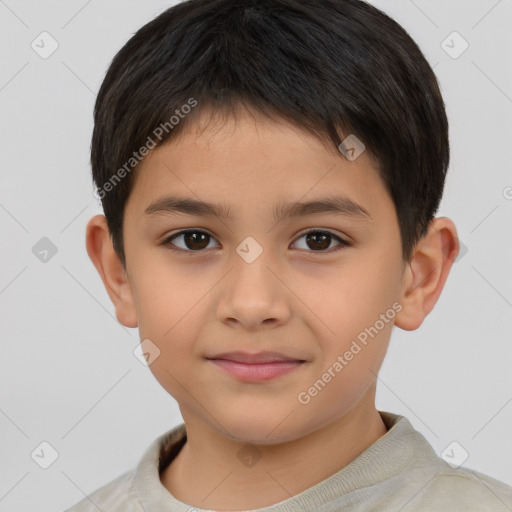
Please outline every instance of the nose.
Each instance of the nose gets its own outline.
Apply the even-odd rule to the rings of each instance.
[[[232,260],[231,270],[220,284],[217,308],[217,316],[218,320],[232,327],[237,327],[252,331],[264,328],[273,328],[284,324],[290,319],[291,313],[290,300],[292,295],[283,278],[280,274],[278,265],[275,260],[271,261],[269,255],[264,250],[255,260],[245,259],[237,254]]]

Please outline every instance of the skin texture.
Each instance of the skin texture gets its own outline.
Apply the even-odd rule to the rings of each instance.
[[[162,484],[178,499],[192,506],[222,510],[243,510],[269,506],[301,492],[335,473],[387,432],[375,405],[376,381],[394,326],[407,330],[417,329],[437,302],[459,248],[455,225],[447,218],[435,218],[427,235],[417,244],[411,262],[402,261],[399,227],[394,205],[366,152],[352,162],[300,129],[280,120],[272,120],[245,111],[239,116],[206,125],[200,116],[179,138],[151,152],[142,163],[125,211],[124,231],[127,266],[124,270],[112,246],[104,216],[95,216],[88,222],[86,238],[87,250],[116,309],[117,318],[125,327],[139,327],[141,341],[149,338],[161,351],[149,368],[162,386],[177,400],[187,428],[187,442],[173,462],[161,474]],[[240,382],[205,357],[234,350],[249,352],[277,351],[305,362],[290,373],[267,382]],[[370,212],[371,219],[323,212],[275,222],[272,210],[277,203],[321,199],[335,194],[350,198]],[[232,212],[232,220],[181,214],[146,215],[143,210],[166,194],[228,205]],[[374,325],[395,302],[401,309],[364,347],[305,405],[298,400],[299,393],[306,391],[349,349],[359,333]],[[183,229],[197,229],[211,235],[193,255],[183,236],[163,245],[162,241]],[[235,250],[248,237],[253,237],[264,251],[254,262],[248,264]],[[334,237],[323,246],[304,235],[312,229],[326,231],[352,243],[342,247]],[[244,448],[260,459],[251,467],[240,461],[240,449]]]

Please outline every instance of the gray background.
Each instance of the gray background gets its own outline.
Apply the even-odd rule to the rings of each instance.
[[[85,250],[84,232],[88,218],[102,211],[93,195],[88,161],[94,99],[112,57],[138,28],[174,3],[170,1],[71,0],[61,1],[0,0],[0,141],[0,226],[2,237],[0,276],[1,344],[0,377],[0,512],[35,510],[45,512],[62,510],[133,466],[153,439],[182,420],[176,403],[131,352],[139,341],[137,329],[126,329],[117,322],[111,302]],[[378,0],[371,2],[399,21],[419,44],[438,75],[447,106],[451,127],[452,158],[446,192],[439,214],[454,219],[467,252],[455,264],[439,303],[416,332],[394,331],[390,350],[381,372],[377,404],[380,409],[405,414],[440,454],[455,440],[470,454],[465,465],[512,485],[512,371],[512,339],[512,182],[510,141],[512,137],[512,91],[511,52],[512,0],[446,1]],[[60,47],[45,60],[30,47],[43,30],[49,32]],[[446,53],[440,44],[455,30],[469,43],[469,48],[456,59]],[[32,252],[35,245],[46,236],[58,249],[43,262]],[[59,454],[48,470],[39,466],[51,451],[39,444],[46,440]],[[452,53],[461,49],[461,40],[448,38]],[[39,447],[40,458],[30,455]]]

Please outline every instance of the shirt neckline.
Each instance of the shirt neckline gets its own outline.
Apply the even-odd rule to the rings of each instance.
[[[280,510],[294,510],[295,508],[312,510],[326,504],[330,499],[334,499],[354,490],[373,485],[399,474],[412,460],[416,454],[414,447],[419,443],[423,446],[425,453],[433,451],[424,437],[416,431],[405,417],[387,412],[379,411],[388,431],[371,445],[350,463],[328,478],[292,497],[267,507],[242,512],[276,512]],[[144,454],[136,468],[135,477],[135,485],[137,496],[145,512],[188,512],[193,509],[198,512],[210,512],[209,509],[201,509],[177,500],[160,481],[160,473],[177,455],[186,441],[186,424],[182,423],[155,439]]]

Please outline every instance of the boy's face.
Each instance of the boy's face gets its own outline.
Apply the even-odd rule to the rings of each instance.
[[[149,367],[162,386],[178,401],[185,422],[211,428],[240,441],[264,444],[290,441],[307,435],[337,420],[342,422],[352,414],[365,415],[373,411],[376,376],[383,360],[404,286],[405,266],[402,260],[400,233],[394,205],[366,152],[353,161],[327,150],[318,140],[291,125],[245,114],[238,119],[209,125],[204,132],[196,131],[198,124],[191,125],[179,139],[157,149],[144,160],[125,210],[124,237],[130,293],[121,316],[137,318],[141,340],[150,339],[161,352]],[[256,366],[249,368],[245,379],[226,370],[222,363],[234,369],[235,363],[212,362],[216,355],[235,351],[254,354],[270,350],[292,360],[288,373],[257,381]],[[274,220],[279,206],[299,202],[321,201],[340,196],[364,208],[368,214],[326,211]],[[232,213],[229,219],[206,215],[164,211],[145,213],[151,205],[169,196],[224,205]],[[164,243],[166,239],[184,229],[194,232]],[[344,247],[335,236],[351,244]],[[275,365],[261,369],[271,372]]]

